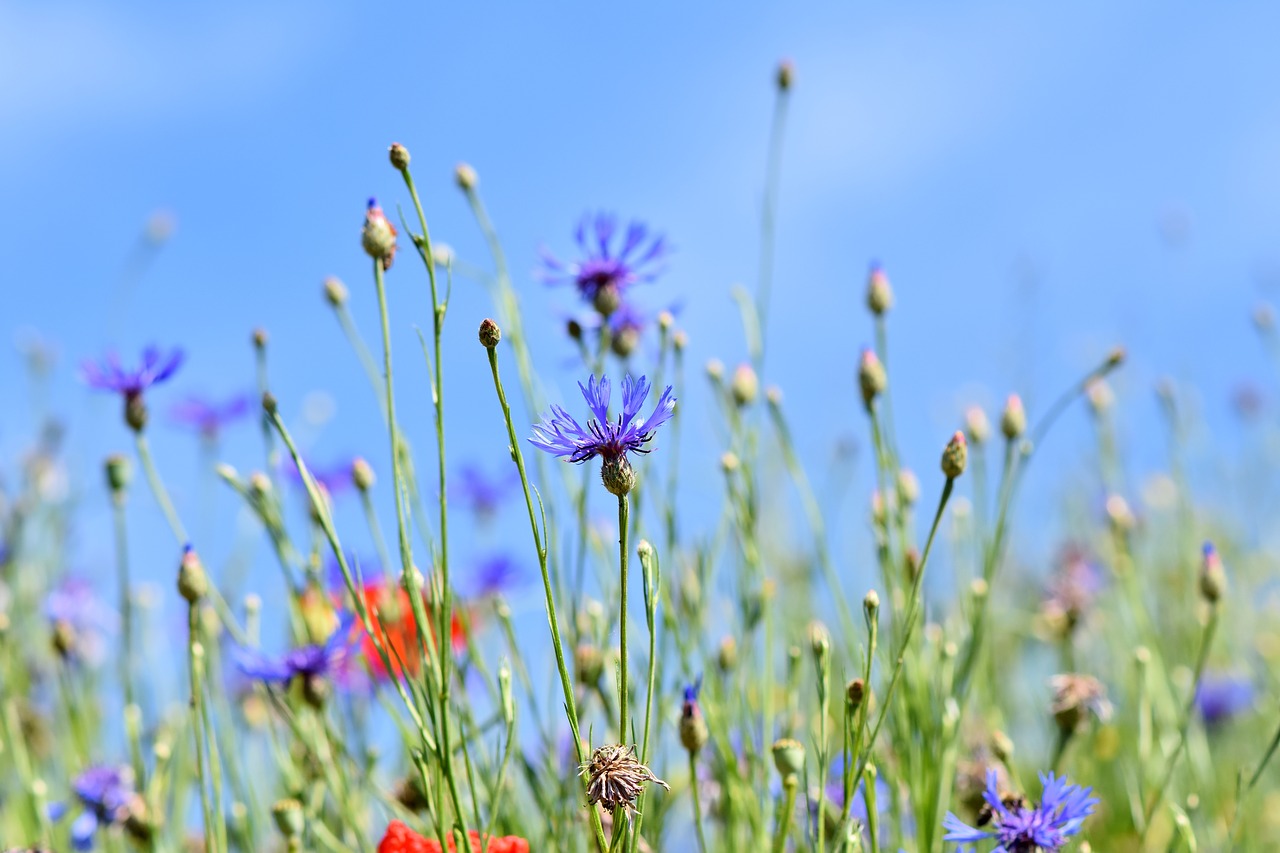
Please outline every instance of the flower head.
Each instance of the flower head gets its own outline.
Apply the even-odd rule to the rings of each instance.
[[[442,848],[437,840],[424,837],[399,820],[392,820],[377,848],[377,853],[442,853]],[[486,849],[491,853],[529,853],[529,844],[527,840],[516,836],[494,837],[483,838],[477,830],[469,830],[469,846],[473,852]],[[456,852],[456,843],[451,835],[448,839],[448,850],[452,853]]]
[[[87,768],[73,782],[73,791],[83,810],[72,824],[70,832],[73,845],[76,850],[88,850],[92,848],[94,835],[99,828],[126,824],[130,819],[142,815],[141,801],[133,787],[132,774],[127,767],[101,765]],[[58,821],[69,811],[66,803],[56,803],[50,806],[50,818]]]
[[[81,577],[67,577],[51,590],[45,600],[45,615],[53,626],[56,649],[67,658],[93,664],[100,662],[106,655],[106,637],[116,631],[118,624],[117,613],[95,593],[92,583]]]
[[[175,405],[170,412],[170,417],[174,423],[197,430],[205,438],[216,438],[222,428],[250,413],[252,404],[250,396],[246,394],[240,394],[223,401],[214,401],[193,395]]]
[[[517,470],[508,468],[506,475],[491,476],[477,464],[466,464],[459,469],[450,489],[450,497],[463,503],[475,514],[482,519],[487,520],[493,517],[506,497],[515,487],[519,480]]]
[[[350,613],[341,615],[337,626],[324,644],[310,644],[292,650],[279,657],[270,657],[258,650],[238,648],[233,655],[241,671],[251,679],[271,683],[287,683],[297,679],[302,682],[307,698],[318,704],[322,701],[325,681],[342,673],[351,652],[361,635],[353,631],[354,619]]]
[[[1082,550],[1070,545],[1063,552],[1048,585],[1047,595],[1042,607],[1043,616],[1053,625],[1060,627],[1069,634],[1090,611],[1103,583],[1102,575],[1096,564],[1090,561]]]
[[[635,804],[646,782],[652,782],[670,791],[669,785],[655,776],[651,770],[637,759],[634,746],[608,744],[597,748],[589,759],[580,766],[579,775],[587,779],[588,805],[602,804],[608,811],[621,807],[629,816],[636,813]]]
[[[949,811],[943,824],[947,832],[943,841],[973,844],[990,839],[998,841],[991,853],[1059,853],[1072,835],[1076,834],[1100,800],[1091,796],[1092,790],[1072,784],[1052,773],[1040,776],[1042,784],[1042,801],[1034,807],[1027,805],[1022,798],[1005,795],[1000,792],[996,770],[989,770],[984,798],[990,813],[990,828],[972,828]]]
[[[583,299],[592,304],[603,316],[610,316],[621,304],[626,290],[633,284],[653,281],[663,270],[663,262],[669,253],[669,247],[662,235],[652,233],[643,222],[631,221],[623,233],[616,218],[611,213],[585,214],[574,233],[581,255],[579,260],[567,264],[543,249],[541,278],[548,284],[573,284]],[[619,242],[614,235],[622,235]]]
[[[135,431],[139,431],[145,426],[147,414],[142,398],[143,392],[151,386],[169,379],[182,363],[184,356],[181,349],[175,349],[167,354],[162,353],[158,347],[148,346],[143,352],[140,366],[134,370],[124,368],[117,353],[111,351],[99,362],[88,360],[82,363],[81,372],[82,379],[92,388],[120,393],[125,401],[125,420]]]
[[[552,415],[533,427],[533,435],[529,440],[534,446],[575,463],[585,462],[598,456],[603,459],[602,476],[608,489],[616,494],[625,494],[634,483],[627,456],[629,452],[646,453],[657,429],[672,417],[676,400],[669,385],[663,392],[650,415],[637,419],[651,387],[644,375],[637,380],[628,374],[622,381],[622,409],[615,422],[609,422],[610,382],[603,376],[598,382],[592,375],[585,387],[579,382],[579,387],[593,416],[585,429],[561,407],[552,405]]]
[[[1103,723],[1110,718],[1112,711],[1111,703],[1107,699],[1105,687],[1095,678],[1086,674],[1067,673],[1052,676],[1049,681],[1054,694],[1050,710],[1059,726],[1063,731],[1074,731],[1091,715]]]
[[[1249,710],[1253,705],[1256,692],[1254,685],[1249,679],[1222,673],[1214,674],[1204,674],[1196,690],[1195,699],[1196,706],[1207,728],[1216,728],[1232,718]]]

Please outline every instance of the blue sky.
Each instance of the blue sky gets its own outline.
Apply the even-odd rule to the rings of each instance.
[[[806,461],[819,467],[842,436],[866,437],[853,382],[858,348],[871,337],[861,298],[868,260],[882,259],[898,293],[891,334],[893,390],[904,450],[930,494],[939,484],[935,458],[966,403],[997,404],[1010,389],[1023,392],[1032,415],[1118,341],[1134,356],[1117,383],[1136,485],[1164,456],[1151,386],[1166,374],[1185,384],[1212,431],[1199,435],[1205,460],[1244,440],[1229,414],[1228,395],[1244,381],[1275,387],[1248,315],[1280,282],[1280,58],[1273,47],[1280,11],[1265,3],[884,4],[560,4],[349,6],[322,4],[2,4],[0,9],[0,245],[5,302],[0,331],[18,338],[35,330],[61,352],[53,408],[69,422],[73,484],[86,509],[74,543],[84,570],[106,570],[107,519],[97,460],[129,444],[114,401],[91,395],[74,378],[74,365],[111,344],[133,353],[148,341],[186,346],[190,358],[174,385],[155,395],[154,447],[193,529],[203,488],[195,441],[160,424],[162,409],[190,390],[221,395],[253,386],[250,329],[271,331],[273,386],[318,461],[363,453],[385,472],[385,441],[368,387],[319,294],[325,275],[341,276],[367,336],[376,338],[372,285],[357,236],[365,197],[404,201],[398,177],[385,163],[388,142],[408,144],[435,236],[472,262],[488,262],[451,172],[457,160],[472,162],[510,256],[544,375],[567,395],[573,384],[557,317],[571,306],[567,292],[545,290],[532,279],[539,244],[567,253],[573,224],[585,209],[606,208],[650,221],[678,246],[668,275],[644,295],[654,307],[681,299],[695,368],[712,355],[732,364],[745,356],[729,286],[755,282],[760,193],[776,60],[791,56],[798,70],[784,159],[769,381],[783,386]],[[450,443],[456,459],[498,458],[505,443],[473,331],[488,309],[480,288],[458,282],[448,324]],[[390,276],[402,414],[420,448],[431,446],[426,375],[412,326],[429,324],[424,277],[408,253]],[[1031,505],[1051,506],[1091,442],[1083,414],[1074,412],[1028,484]],[[172,210],[178,229],[138,285],[121,322],[108,322],[121,270],[149,216]],[[700,381],[686,395],[689,470],[710,472],[719,453]],[[860,538],[871,473],[863,464],[835,534],[846,545]],[[229,437],[224,456],[244,471],[260,464],[254,429],[244,425]],[[0,451],[13,460],[32,425],[19,404],[0,421]],[[139,496],[135,538],[166,536],[150,499]],[[332,416],[308,427],[303,404],[317,390],[333,398]],[[25,385],[18,356],[0,358],[0,383],[16,395]],[[136,551],[152,561],[143,576],[169,578],[163,549]],[[218,490],[223,522],[233,524],[230,495]],[[354,506],[346,522],[358,544],[363,527]],[[488,543],[465,541],[460,559]]]

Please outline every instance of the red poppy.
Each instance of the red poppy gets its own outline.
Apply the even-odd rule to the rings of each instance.
[[[377,848],[377,853],[443,853],[438,840],[425,838],[400,821],[393,819]],[[491,853],[529,853],[530,849],[528,841],[517,836],[489,837],[487,850]],[[479,831],[473,830],[469,832],[470,846],[474,853],[480,853],[483,848]],[[451,835],[448,839],[448,850],[452,853],[456,853],[456,845]]]
[[[378,631],[394,672],[400,675],[401,661],[410,675],[415,675],[420,671],[422,658],[419,648],[416,622],[408,593],[397,585],[392,588],[379,579],[365,583],[361,594],[374,629]],[[367,633],[361,632],[361,651],[375,677],[380,679],[387,678],[387,673],[373,640]],[[456,610],[451,615],[451,645],[455,653],[461,653],[467,647],[467,626],[462,614]],[[432,613],[431,603],[424,598],[424,604],[429,617]]]

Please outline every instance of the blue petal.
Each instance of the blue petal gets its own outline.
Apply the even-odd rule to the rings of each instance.
[[[70,832],[74,847],[78,850],[90,850],[93,844],[93,837],[98,827],[98,818],[90,811],[85,811],[73,822]]]

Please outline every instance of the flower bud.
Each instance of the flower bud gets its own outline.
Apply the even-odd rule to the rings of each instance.
[[[759,382],[756,374],[750,365],[744,363],[738,366],[735,370],[730,386],[731,393],[735,403],[740,407],[744,407],[753,403],[758,396]]]
[[[1105,366],[1107,370],[1111,370],[1123,363],[1127,356],[1126,349],[1122,346],[1115,346],[1109,353]]]
[[[706,743],[709,738],[708,728],[697,700],[698,684],[685,688],[684,697],[679,725],[679,736],[681,744],[689,753],[694,754],[698,753]]]
[[[1098,378],[1088,382],[1085,390],[1090,407],[1095,417],[1104,413],[1114,404],[1115,396],[1110,386],[1104,379]]]
[[[515,702],[512,689],[512,671],[508,662],[504,659],[500,665],[498,673],[499,693],[500,702],[504,721],[507,725],[511,725],[515,719]]]
[[[481,343],[486,349],[493,349],[497,346],[501,339],[501,332],[500,328],[496,322],[490,318],[486,318],[480,323],[478,335]]]
[[[850,710],[855,710],[860,707],[865,698],[866,690],[865,681],[861,678],[854,678],[847,683],[846,690],[846,701]]]
[[[738,470],[740,466],[740,460],[738,456],[731,451],[727,451],[722,454],[720,461],[722,470],[728,475]]]
[[[592,643],[581,643],[574,649],[574,660],[575,674],[579,683],[585,686],[592,687],[598,683],[604,669],[604,659],[601,650]]]
[[[255,498],[261,500],[271,493],[272,487],[270,478],[263,471],[255,471],[249,476],[248,483],[248,488],[251,495]]]
[[[718,359],[713,358],[707,361],[705,368],[707,376],[713,381],[718,383],[722,380],[724,373],[724,364]]]
[[[583,329],[581,322],[574,318],[570,318],[566,323],[566,333],[573,341],[579,341],[582,339]]]
[[[1105,510],[1113,530],[1118,533],[1123,533],[1132,530],[1136,524],[1136,519],[1126,499],[1120,495],[1113,494],[1106,499]]]
[[[783,92],[789,92],[793,85],[795,72],[794,67],[794,63],[789,59],[784,59],[779,62],[776,72],[776,84],[779,90]]]
[[[819,666],[823,665],[830,655],[830,633],[824,624],[815,620],[809,624],[809,637],[812,654]]]
[[[635,488],[638,478],[634,469],[623,454],[615,459],[605,459],[601,468],[601,480],[607,491],[617,496],[622,497],[628,494]]]
[[[1006,404],[1001,416],[1001,431],[1005,438],[1011,441],[1016,439],[1024,433],[1026,428],[1026,416],[1024,407],[1019,395],[1011,393],[1007,399]]]
[[[1211,604],[1216,604],[1225,592],[1227,583],[1224,567],[1214,545],[1210,542],[1206,542],[1203,547],[1203,554],[1201,570],[1199,580],[1199,587],[1202,597]]]
[[[876,263],[871,266],[867,284],[866,303],[873,316],[883,316],[893,305],[893,292],[886,274],[880,264]]]
[[[410,161],[410,154],[405,146],[397,142],[392,144],[389,149],[389,159],[392,166],[399,171],[403,171],[408,168]]]
[[[919,500],[920,488],[918,479],[911,470],[904,468],[899,471],[897,478],[897,492],[903,507],[911,507]]]
[[[387,219],[383,211],[377,203],[376,199],[370,197],[361,236],[363,248],[370,257],[381,261],[384,269],[390,269],[397,249],[397,230]]]
[[[658,313],[656,320],[660,330],[664,332],[670,331],[674,324],[674,316],[672,311],[664,309]]]
[[[132,471],[129,459],[121,454],[110,454],[105,461],[105,470],[107,483],[113,496],[120,496],[127,489],[131,479]]]
[[[262,327],[257,327],[252,332],[251,338],[254,348],[260,351],[266,348],[269,341],[269,333]]]
[[[335,277],[331,276],[324,280],[323,286],[323,290],[326,301],[333,307],[336,308],[343,306],[346,302],[349,295],[348,290],[341,280]]]
[[[683,330],[678,330],[674,333],[672,341],[675,352],[682,352],[688,347],[688,334]]]
[[[991,748],[994,755],[999,761],[1007,764],[1014,754],[1015,750],[1014,744],[1010,737],[1003,731],[997,729],[992,732],[991,737]]]
[[[283,836],[290,839],[300,837],[305,829],[305,817],[302,804],[294,799],[283,799],[276,802],[272,808],[272,816],[278,829]]]
[[[990,435],[990,425],[985,411],[977,405],[968,407],[964,415],[965,427],[969,440],[976,445],[982,445]]]
[[[720,671],[727,674],[737,667],[738,659],[738,650],[736,641],[734,637],[726,635],[720,641],[717,653],[717,665]]]
[[[124,419],[127,425],[137,433],[141,433],[145,427],[148,419],[148,411],[141,393],[125,393]]]
[[[963,432],[956,431],[946,446],[942,455],[941,464],[942,473],[949,479],[956,479],[964,473],[967,463],[967,443]]]
[[[865,617],[869,625],[875,623],[880,605],[880,599],[876,590],[871,588],[864,597],[863,606]]]
[[[769,405],[775,407],[781,406],[783,399],[783,393],[778,386],[772,385],[767,388],[765,393],[766,399]]]
[[[205,596],[208,590],[208,581],[200,559],[192,547],[188,544],[184,549],[180,564],[177,582],[178,591],[184,600],[193,605]]]
[[[859,368],[858,379],[864,404],[869,408],[876,397],[883,393],[887,387],[887,374],[882,364],[874,351],[869,348],[863,348]]]
[[[271,416],[277,412],[278,404],[276,398],[271,392],[267,391],[262,394],[262,404],[264,411]]]
[[[786,780],[797,775],[803,769],[805,757],[805,749],[803,743],[791,738],[782,738],[774,742],[772,750],[775,765],[780,775]]]
[[[352,461],[351,470],[351,476],[352,482],[359,491],[366,492],[370,490],[377,481],[373,470],[369,463],[362,457],[357,457]]]
[[[1275,326],[1275,313],[1273,308],[1267,303],[1259,303],[1255,308],[1252,314],[1252,319],[1256,329],[1260,332],[1265,333],[1271,332]]]
[[[459,188],[466,192],[471,192],[476,186],[478,182],[478,177],[474,168],[465,162],[459,162],[455,168],[455,180]]]

